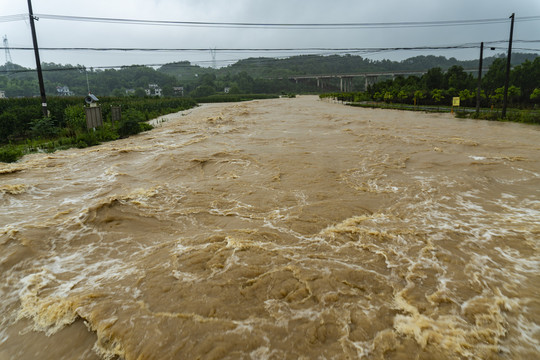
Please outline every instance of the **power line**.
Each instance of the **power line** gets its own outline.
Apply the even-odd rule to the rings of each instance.
[[[215,22],[193,21],[157,20],[133,19],[125,18],[114,18],[92,17],[75,16],[48,14],[36,14],[36,16],[42,19],[84,22],[99,22],[106,23],[166,26],[201,27],[242,28],[264,28],[287,29],[347,29],[354,28],[358,29],[389,28],[433,27],[446,26],[460,26],[483,25],[506,23],[510,20],[506,18],[478,19],[470,20],[454,20],[432,21],[404,22],[357,23],[262,23],[240,22]],[[516,21],[535,21],[540,20],[540,15],[516,18]]]
[[[479,47],[476,45],[467,45],[465,46],[434,46],[412,47],[399,47],[377,48],[216,48],[211,50],[223,52],[268,52],[311,51],[349,51],[353,52],[362,51],[411,50],[432,50],[455,49],[465,49]],[[209,49],[197,48],[104,48],[82,47],[40,47],[40,50],[45,51],[116,51],[129,52],[133,51],[152,52],[186,52],[190,51],[199,52],[205,52]],[[11,50],[34,50],[30,47],[10,47]]]
[[[5,22],[18,21],[22,20],[26,20],[28,15],[26,14],[16,14],[14,15],[0,16],[0,23]]]
[[[438,50],[467,49],[478,48],[480,44],[474,43],[463,43],[465,44],[449,45],[427,46],[397,47],[362,48],[354,47],[329,48],[325,47],[287,48],[212,48],[211,51],[228,52],[293,52],[316,51],[357,52],[389,51],[412,50]],[[103,52],[110,51],[131,52],[135,51],[146,52],[207,52],[208,48],[144,48],[136,47],[132,48],[108,47],[41,47],[40,50],[47,51],[94,51]],[[531,43],[540,43],[540,40],[514,40],[514,42]],[[33,47],[10,47],[10,50],[33,50]],[[505,43],[504,39],[497,41],[483,42],[486,44],[492,44]]]
[[[370,54],[397,51],[411,51],[461,49],[466,49],[477,48],[479,45],[475,43],[465,43],[467,44],[436,46],[398,47],[372,48],[224,48],[216,49],[216,51],[236,53],[245,51],[254,52],[260,51],[263,52],[288,52],[293,51],[297,53],[304,51],[311,51],[318,50],[324,53],[311,53],[299,54],[305,56],[312,56],[335,55],[355,53]],[[69,48],[41,48],[41,50],[58,51],[143,51],[147,52],[156,51],[176,52],[187,51],[191,51],[208,52],[207,48],[182,48],[174,49],[168,48],[164,49],[156,48]],[[210,63],[214,61],[199,60],[190,62],[185,65],[181,63],[158,63],[134,65],[116,65],[96,66],[90,67],[94,69],[116,69],[145,66],[148,67],[158,67],[166,65],[171,65],[177,67],[189,67],[195,64]],[[44,72],[57,71],[80,70],[81,66],[75,67],[67,67],[43,69]],[[263,66],[266,58],[254,58],[252,66]],[[224,59],[219,62],[223,63],[227,63],[231,64],[245,59]],[[10,73],[18,73],[31,72],[36,70],[30,69],[18,69]],[[513,42],[536,43],[540,43],[540,40],[516,40]],[[10,47],[11,50],[34,50],[30,47]],[[507,42],[504,40],[485,42],[485,44],[494,44]],[[521,50],[540,51],[540,49],[516,48],[516,50]],[[497,47],[491,46],[495,49],[504,50],[504,47]],[[287,56],[276,59],[284,59],[290,57]]]
[[[143,67],[153,67],[153,68],[166,66],[177,68],[189,68],[195,66],[198,64],[207,63],[209,64],[213,62],[212,60],[201,60],[197,61],[185,61],[169,63],[154,63],[144,64],[122,65],[108,65],[87,67],[79,65],[77,66],[54,68],[43,68],[42,71],[47,72],[70,71],[75,70],[79,71],[82,69],[97,69],[101,70],[114,69],[125,69]],[[242,59],[233,59],[221,60],[220,62],[233,64],[239,61],[251,61],[250,67],[262,67],[269,63],[273,62],[275,59],[282,60],[289,57],[282,57],[280,58],[264,58]],[[34,72],[36,69],[29,69],[25,68],[16,70],[10,72],[11,74],[18,73]],[[312,55],[317,56],[314,54],[305,54],[308,56]],[[6,73],[6,71],[0,71],[0,73]]]

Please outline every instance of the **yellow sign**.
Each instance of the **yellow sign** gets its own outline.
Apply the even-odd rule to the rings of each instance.
[[[459,107],[460,105],[460,97],[453,97],[453,106]]]

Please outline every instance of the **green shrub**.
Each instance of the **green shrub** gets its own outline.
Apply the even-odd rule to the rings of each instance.
[[[91,146],[99,145],[101,143],[100,142],[96,135],[93,131],[89,131],[89,132],[84,133],[77,136],[75,141],[78,148],[83,148]]]
[[[141,132],[146,131],[152,130],[154,128],[151,124],[144,122],[143,123],[139,123],[141,131]]]
[[[103,127],[96,129],[95,134],[97,138],[101,141],[106,141],[104,142],[116,140],[119,138],[119,134],[116,131],[116,130],[111,124],[105,123]]]
[[[14,132],[17,119],[16,115],[10,112],[8,112],[0,114],[0,142],[2,143],[7,142],[9,138]]]
[[[56,127],[52,118],[46,117],[41,118],[33,120],[31,123],[31,127],[30,129],[31,133],[34,138],[50,138],[54,137],[58,135],[60,128]]]
[[[118,135],[122,138],[128,137],[128,136],[140,133],[141,131],[141,127],[138,121],[137,121],[133,119],[127,119],[123,121],[122,122],[118,129]]]
[[[21,148],[12,145],[8,145],[1,148],[0,149],[0,162],[10,163],[16,161],[23,156],[23,152]]]
[[[140,133],[140,132],[149,130],[153,128],[150,124],[146,123],[146,116],[143,112],[133,109],[128,109],[123,113],[122,117],[122,121],[117,131],[119,136],[123,138]]]
[[[65,108],[64,113],[64,121],[67,127],[73,134],[87,130],[86,129],[86,118],[83,105],[73,105]]]

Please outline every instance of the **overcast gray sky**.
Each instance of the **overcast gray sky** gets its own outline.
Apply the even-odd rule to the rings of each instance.
[[[372,48],[456,45],[503,40],[508,40],[511,21],[489,24],[403,28],[298,29],[198,27],[142,25],[58,20],[42,17],[36,24],[39,47],[201,48],[209,50],[173,52],[117,52],[61,51],[41,50],[41,61],[86,66],[115,66],[135,64],[164,64],[169,62],[187,60],[205,66],[212,66],[211,48]],[[540,4],[540,0],[408,0],[178,0],[32,0],[34,14],[177,21],[273,23],[390,23],[490,19],[507,19],[512,13],[516,14],[514,40],[540,40]],[[29,19],[10,21],[4,16],[28,13],[27,0],[0,0],[0,36],[7,36],[10,47],[32,47]],[[478,58],[478,49],[441,51],[398,51],[357,53],[367,58],[401,60],[412,56],[433,54],[462,59]],[[253,56],[290,56],[294,53],[253,53],[216,51],[217,66],[224,66],[238,59]],[[12,62],[29,67],[36,67],[32,51],[11,49]],[[540,42],[532,43],[514,43],[515,48],[540,48]],[[502,42],[494,52],[486,51],[486,55],[504,52],[507,44]],[[0,64],[7,60],[2,50]],[[534,20],[524,18],[532,16],[539,16]]]

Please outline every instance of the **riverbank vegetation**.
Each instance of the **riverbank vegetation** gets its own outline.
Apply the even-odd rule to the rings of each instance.
[[[492,120],[501,118],[501,108],[503,104],[506,62],[503,57],[495,60],[481,81],[480,106],[482,110],[477,114],[475,110],[477,98],[478,78],[464,71],[462,66],[453,66],[445,72],[440,68],[432,68],[422,76],[400,76],[370,85],[366,92],[352,92],[346,93],[338,92],[321,94],[320,98],[330,98],[357,106],[391,108],[407,110],[434,111],[454,111],[461,117],[473,117]],[[505,120],[540,124],[540,56],[531,61],[527,60],[511,69],[508,93],[508,105],[510,109],[507,113]],[[460,100],[460,107],[452,108],[452,100],[458,96]]]
[[[95,129],[87,129],[83,97],[53,97],[48,100],[49,117],[43,117],[41,111],[41,103],[40,98],[0,99],[0,162],[13,162],[26,154],[36,152],[48,152],[75,147],[82,148],[133,135],[152,128],[147,121],[165,114],[181,111],[196,106],[196,102],[189,98],[164,99],[158,98],[122,98],[106,97],[99,99],[103,118],[103,126]],[[112,106],[121,106],[121,120],[113,123],[111,111]]]

